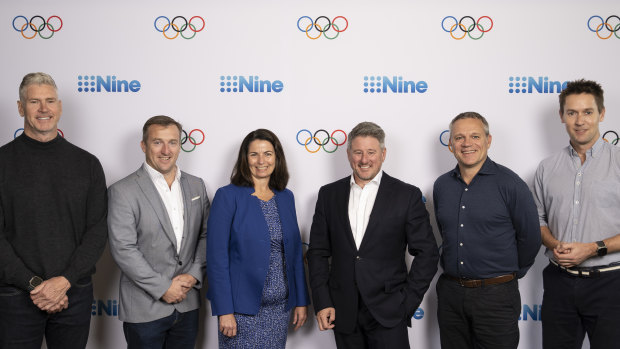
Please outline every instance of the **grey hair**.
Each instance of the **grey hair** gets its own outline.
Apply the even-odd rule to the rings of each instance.
[[[452,131],[454,123],[459,120],[466,119],[475,119],[480,120],[483,124],[484,131],[486,136],[490,135],[489,134],[489,125],[486,119],[481,115],[479,113],[470,111],[471,112],[464,112],[459,114],[455,117],[454,117],[449,126],[450,134],[452,134]]]
[[[352,142],[356,137],[361,136],[365,137],[368,136],[376,138],[379,142],[382,150],[385,149],[385,133],[381,127],[376,124],[372,122],[361,122],[352,129],[348,136],[348,140],[347,149],[350,150],[352,146]]]
[[[51,76],[45,73],[41,72],[36,72],[34,73],[30,73],[24,76],[22,81],[19,87],[19,97],[21,102],[24,103],[26,102],[26,91],[29,86],[34,84],[43,85],[47,85],[52,86],[57,91],[57,87],[55,82]]]

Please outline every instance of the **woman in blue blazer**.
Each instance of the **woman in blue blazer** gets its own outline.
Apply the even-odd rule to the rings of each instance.
[[[285,187],[289,178],[283,150],[278,138],[269,130],[259,129],[248,134],[242,142],[237,161],[231,175],[231,183],[217,191],[212,204],[207,226],[207,267],[208,289],[207,296],[211,302],[212,314],[219,317],[219,338],[220,348],[236,347],[285,348],[288,323],[292,310],[292,320],[296,330],[305,323],[309,301],[306,283],[300,234],[297,222],[293,193]]]

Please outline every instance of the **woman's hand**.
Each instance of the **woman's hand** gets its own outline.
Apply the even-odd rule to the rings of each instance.
[[[228,337],[232,337],[236,336],[237,332],[237,324],[233,314],[225,314],[227,315],[223,315],[219,316],[219,331],[224,335]]]
[[[299,329],[306,321],[307,317],[307,306],[302,306],[300,307],[296,307],[294,310],[293,324],[295,325],[294,329],[295,331]]]

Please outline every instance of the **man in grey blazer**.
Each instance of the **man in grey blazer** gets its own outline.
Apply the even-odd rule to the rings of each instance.
[[[146,156],[146,161],[138,170],[111,186],[108,191],[108,223],[111,254],[121,270],[119,319],[123,321],[123,328],[128,348],[193,348],[198,330],[198,309],[200,305],[199,289],[203,284],[206,262],[206,222],[210,206],[203,180],[181,171],[176,163],[181,147],[181,125],[168,116],[154,116],[144,124],[141,146]]]

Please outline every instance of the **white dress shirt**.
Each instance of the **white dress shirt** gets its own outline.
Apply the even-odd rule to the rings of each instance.
[[[351,175],[350,184],[351,185],[348,210],[349,219],[357,248],[359,248],[363,239],[374,204],[380,183],[383,171],[381,171],[369,182],[363,188],[356,184],[353,175]]]
[[[144,166],[155,186],[164,204],[175,234],[177,245],[177,254],[180,250],[182,241],[184,225],[184,211],[183,196],[180,183],[181,173],[179,166],[177,164],[175,178],[171,186],[169,187],[163,175],[145,162]]]

